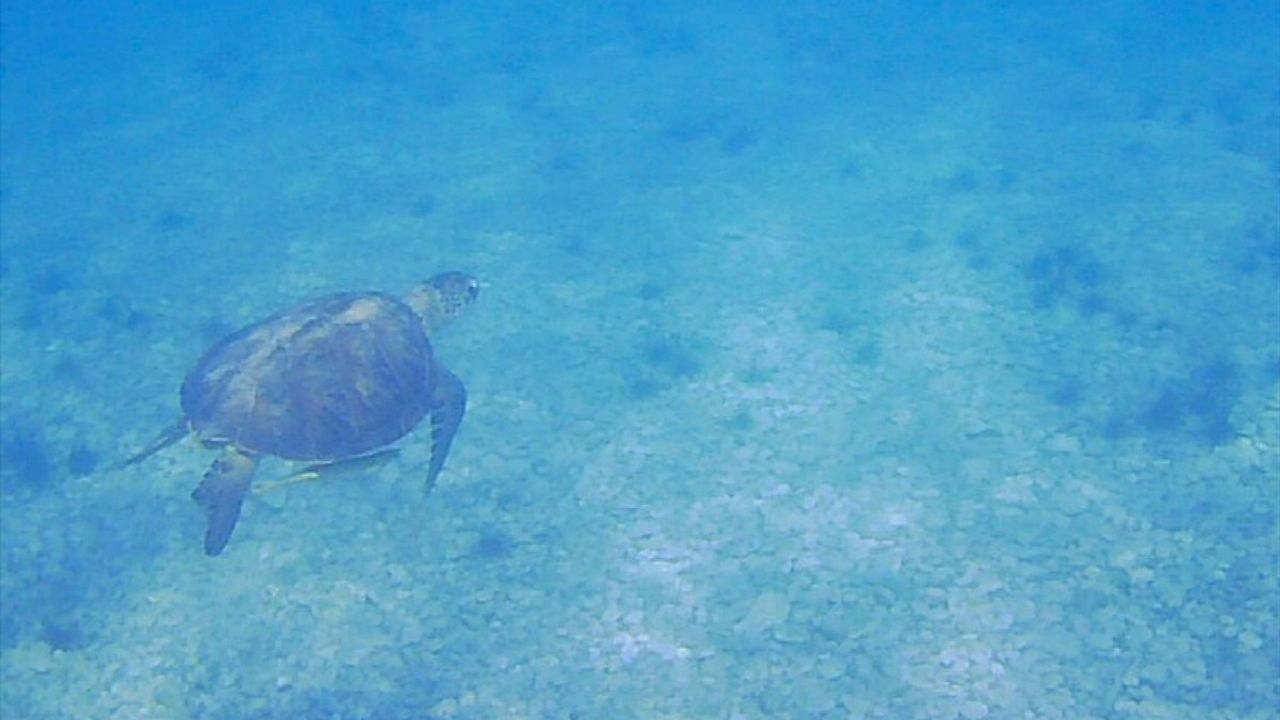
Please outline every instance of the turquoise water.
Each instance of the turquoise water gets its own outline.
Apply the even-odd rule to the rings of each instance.
[[[7,1],[0,40],[0,717],[10,718],[855,719],[1273,719],[1280,682],[1280,3],[1136,3],[496,3],[422,2],[139,4]],[[202,554],[203,515],[189,495],[216,454],[190,439],[124,470],[117,465],[180,415],[177,386],[204,350],[230,331],[314,296],[345,289],[400,292],[446,268],[474,272],[485,286],[468,316],[434,336],[436,353],[466,383],[471,404],[437,488],[424,494],[429,434],[420,428],[385,466],[252,495],[224,554]],[[288,476],[290,465],[267,458],[257,473],[262,485]]]

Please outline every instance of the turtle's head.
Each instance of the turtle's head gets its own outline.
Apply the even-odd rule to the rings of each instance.
[[[475,277],[463,272],[452,271],[439,274],[413,288],[404,300],[421,316],[429,334],[434,333],[464,312],[475,300],[479,294],[480,283]]]

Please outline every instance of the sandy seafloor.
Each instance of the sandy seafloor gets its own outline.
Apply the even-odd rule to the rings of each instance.
[[[4,5],[0,201],[0,718],[142,719],[392,718],[1265,720],[1280,703],[1280,11],[1275,2],[1237,3],[1226,15],[1191,3],[975,4],[782,3],[762,6],[371,2],[173,9],[13,1]],[[472,271],[487,284],[471,315],[437,337],[437,351],[469,387],[472,405],[438,488],[424,498],[425,442],[413,435],[397,460],[367,477],[333,479],[252,497],[227,552],[211,560],[200,553],[201,515],[188,495],[213,455],[189,441],[124,471],[112,467],[177,415],[177,384],[203,348],[230,330],[308,296],[341,289],[401,290],[446,267]],[[259,478],[283,477],[288,467],[268,461]]]

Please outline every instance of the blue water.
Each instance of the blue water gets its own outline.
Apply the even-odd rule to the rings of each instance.
[[[1085,2],[466,3],[462,2],[126,3],[8,0],[0,17],[0,716],[7,718],[852,719],[1258,720],[1275,717],[1280,697],[1280,2]],[[469,315],[433,336],[438,356],[467,384],[471,405],[437,488],[426,496],[427,432],[420,428],[388,465],[252,495],[224,554],[202,554],[203,515],[189,495],[215,455],[190,438],[124,470],[117,465],[180,415],[177,388],[202,351],[231,331],[315,295],[342,290],[402,291],[446,268],[474,272],[485,285]],[[267,458],[257,474],[263,485],[290,475],[289,464]]]

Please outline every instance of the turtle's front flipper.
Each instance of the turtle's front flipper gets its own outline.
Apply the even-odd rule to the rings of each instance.
[[[257,464],[256,459],[233,447],[228,447],[222,456],[217,459],[205,473],[201,482],[192,494],[192,498],[206,511],[207,523],[204,545],[206,554],[212,556],[220,554],[227,544],[236,524]]]
[[[191,432],[187,421],[185,417],[177,420],[158,435],[141,450],[116,466],[118,470],[138,463],[165,448],[177,442]]]
[[[444,465],[451,444],[465,412],[466,402],[466,391],[460,380],[444,367],[437,363],[435,369],[435,384],[430,415],[432,446],[427,478],[427,492],[430,493]]]

